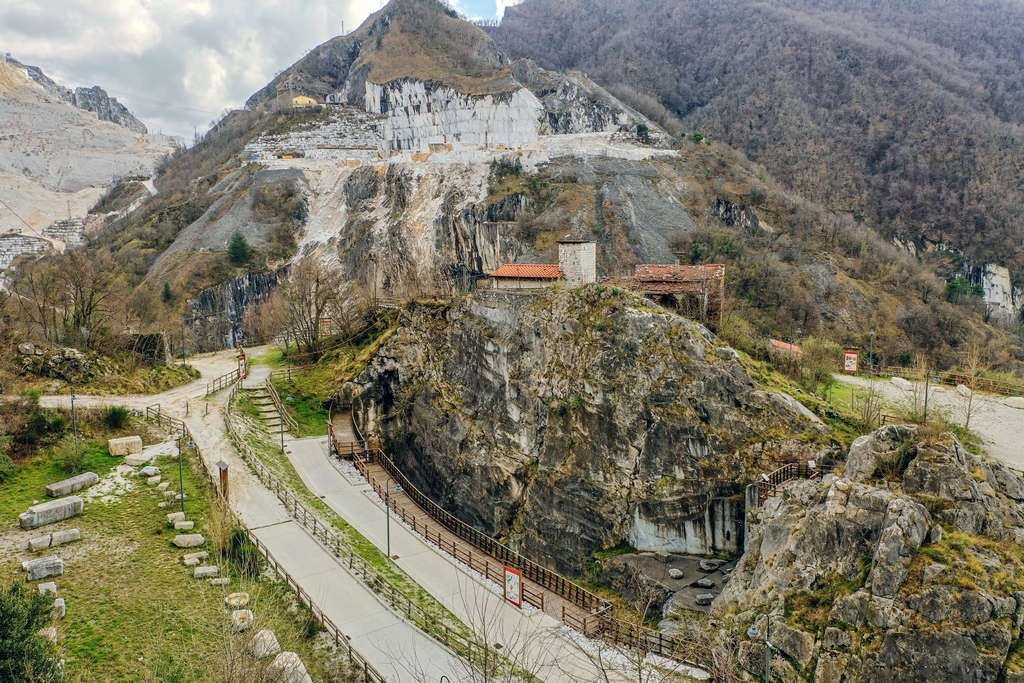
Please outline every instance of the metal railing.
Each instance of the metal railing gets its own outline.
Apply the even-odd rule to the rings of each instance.
[[[300,501],[294,491],[259,460],[252,449],[235,429],[230,411],[230,402],[234,395],[234,390],[224,410],[224,418],[229,436],[259,479],[281,502],[295,521],[304,527],[347,568],[348,572],[369,590],[379,595],[397,612],[403,615],[410,623],[472,661],[476,658],[493,658],[496,654],[489,650],[489,646],[478,642],[446,622],[446,617],[433,614],[412,600],[396,587],[386,575],[375,568],[366,560],[326,521]]]
[[[343,647],[350,666],[355,667],[358,673],[358,679],[364,683],[384,683],[387,679],[362,655],[352,646],[348,638],[315,602],[312,598],[275,558],[266,546],[229,507],[228,512],[235,526],[243,530],[248,541],[253,544],[275,572],[308,608],[313,617],[334,641],[336,648]],[[171,427],[171,431],[179,431],[182,437],[189,438],[211,485],[218,495],[223,495],[211,470],[205,465],[199,448],[185,422],[161,412],[160,405],[156,404],[145,408],[145,416],[163,427]],[[237,387],[236,383],[232,392],[232,398]]]

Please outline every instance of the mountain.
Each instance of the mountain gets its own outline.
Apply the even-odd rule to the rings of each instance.
[[[246,109],[229,113],[194,147],[180,151],[161,166],[153,184],[158,193],[127,214],[110,217],[90,248],[110,255],[135,289],[132,304],[143,328],[177,316],[183,304],[199,347],[214,347],[240,338],[242,318],[274,285],[280,272],[302,254],[317,253],[339,264],[353,285],[394,295],[471,290],[477,280],[509,261],[552,263],[557,257],[557,241],[566,235],[596,240],[599,276],[631,275],[635,263],[725,262],[729,312],[718,331],[738,348],[763,356],[763,339],[814,335],[867,348],[871,329],[880,361],[906,360],[924,349],[938,364],[951,364],[965,339],[977,337],[998,348],[1006,364],[1019,352],[1002,333],[984,324],[989,311],[972,295],[951,304],[932,268],[851,216],[805,199],[735,149],[694,136],[674,140],[664,128],[579,72],[547,71],[526,58],[508,59],[488,35],[434,0],[394,0],[353,32],[316,47],[249,98]],[[227,246],[236,231],[254,248],[254,259],[243,265],[228,263]],[[165,284],[174,296],[160,298]]]
[[[0,60],[0,203],[0,270],[6,270],[18,255],[79,244],[84,240],[84,224],[88,211],[118,177],[150,178],[158,160],[172,150],[176,143],[170,138],[145,134],[145,127],[100,88],[69,90],[54,83],[36,67],[27,67],[12,59]],[[104,117],[120,120],[118,124]]]
[[[31,79],[40,85],[49,93],[78,108],[95,113],[99,120],[114,123],[137,133],[144,134],[148,132],[146,126],[140,121],[122,104],[115,98],[111,98],[100,86],[78,87],[72,90],[58,84],[51,79],[38,67],[25,65],[8,56],[7,63],[24,70]]]
[[[961,255],[946,267],[949,274],[988,262],[1008,267],[1018,288],[1024,286],[1024,130],[1024,51],[1024,4],[1003,0],[966,3],[905,0],[865,3],[852,0],[724,0],[720,2],[682,0],[624,3],[613,0],[528,0],[507,10],[501,25],[490,32],[501,49],[513,56],[526,56],[551,69],[579,69],[676,131],[698,131],[738,148],[790,189],[869,225],[914,251],[953,250]]]

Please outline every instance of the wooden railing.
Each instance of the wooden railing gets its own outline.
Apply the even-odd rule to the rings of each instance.
[[[418,489],[380,449],[367,449],[364,456],[355,458],[356,466],[366,475],[366,463],[379,464],[402,488],[404,493],[428,515],[455,535],[506,565],[521,571],[524,577],[588,611],[605,611],[611,603],[555,572],[523,556],[513,549],[469,525],[443,509]]]
[[[206,388],[206,397],[220,390],[236,383],[247,376],[248,372],[248,367],[246,363],[241,368],[237,368],[208,382]]]
[[[785,464],[769,474],[761,476],[757,483],[758,501],[763,501],[775,495],[779,486],[786,481],[799,478],[808,479],[819,478],[822,473],[822,467],[813,466],[808,462],[796,462]]]
[[[952,385],[962,384],[978,390],[1010,396],[1024,396],[1024,384],[1017,384],[976,376],[972,376],[961,372],[951,371],[943,371],[932,375],[941,383]],[[884,375],[902,377],[909,380],[923,382],[924,378],[920,370],[912,368],[906,368],[895,366],[886,366],[880,371]]]
[[[295,521],[304,527],[347,568],[350,574],[371,591],[379,595],[396,611],[403,615],[412,624],[472,661],[481,661],[485,658],[493,659],[495,655],[488,644],[482,644],[447,622],[446,617],[433,614],[411,599],[393,584],[387,575],[377,570],[366,560],[326,521],[300,501],[294,491],[263,464],[234,426],[230,410],[230,401],[234,396],[234,390],[224,410],[224,420],[230,438],[260,480],[281,502]]]
[[[232,510],[227,509],[235,526],[243,530],[247,538],[257,549],[274,571],[309,609],[314,618],[333,640],[335,647],[344,651],[350,666],[354,668],[356,675],[355,679],[367,683],[384,683],[387,679],[362,655],[351,644],[349,639],[315,602],[312,598],[275,558],[266,546],[244,523]],[[182,437],[188,437],[200,460],[201,466],[214,490],[223,495],[213,474],[202,458],[199,447],[183,420],[164,414],[158,404],[145,408],[145,416],[165,428],[170,427],[169,431],[178,431]]]
[[[287,412],[273,383],[271,373],[265,381],[265,388],[280,416],[282,423],[282,427],[293,434],[297,431],[298,427],[296,420]]]

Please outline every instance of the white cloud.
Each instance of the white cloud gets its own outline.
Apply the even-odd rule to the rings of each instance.
[[[125,104],[153,130],[191,137],[193,128],[204,130],[224,109],[238,107],[277,73],[303,56],[311,48],[340,33],[342,21],[347,32],[353,30],[368,14],[381,8],[382,0],[304,0],[300,3],[277,0],[102,0],[0,0],[0,52],[8,52],[24,63],[36,65],[67,87],[100,85]]]

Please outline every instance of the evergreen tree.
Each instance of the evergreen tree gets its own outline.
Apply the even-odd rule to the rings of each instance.
[[[173,299],[173,293],[168,283],[165,282],[163,288],[161,296],[162,301],[166,304],[170,303]]]
[[[0,681],[60,681],[63,677],[53,645],[49,640],[36,632],[48,625],[52,606],[51,598],[28,590],[23,583],[17,582],[0,592]]]
[[[236,231],[233,235],[229,245],[228,252],[229,261],[234,265],[241,265],[249,261],[251,257],[251,249],[246,239],[240,232]]]

